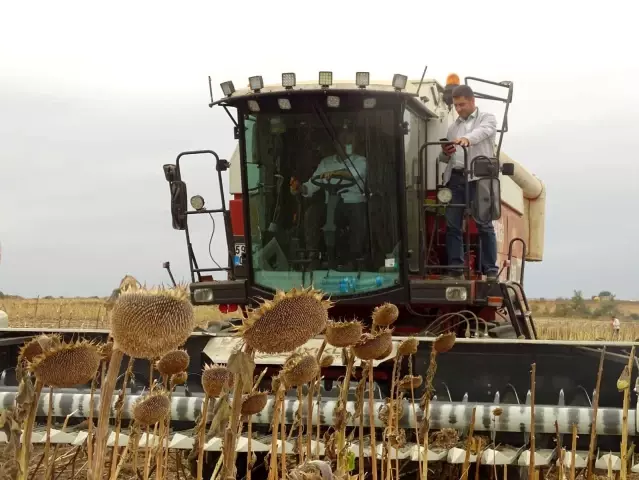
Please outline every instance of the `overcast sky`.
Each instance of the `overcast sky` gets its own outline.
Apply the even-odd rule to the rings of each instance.
[[[576,288],[589,295],[608,288],[623,298],[639,298],[637,241],[639,230],[636,185],[638,177],[637,128],[639,62],[635,51],[638,7],[632,1],[580,2],[537,1],[533,3],[460,1],[349,2],[343,1],[301,2],[109,2],[98,8],[94,2],[4,2],[0,21],[0,240],[2,247],[0,291],[24,295],[108,295],[126,273],[152,284],[169,281],[161,263],[170,259],[177,279],[189,278],[184,234],[171,228],[168,188],[161,165],[173,162],[179,151],[210,148],[230,159],[234,146],[231,122],[222,109],[208,109],[208,74],[213,78],[215,97],[220,97],[219,83],[229,78],[242,87],[250,75],[262,74],[267,82],[279,82],[281,72],[295,71],[299,79],[315,79],[319,70],[332,69],[335,78],[354,78],[355,71],[370,71],[373,78],[390,78],[397,72],[418,79],[426,63],[429,76],[444,82],[449,72],[515,82],[514,100],[503,150],[545,181],[548,190],[545,254],[543,263],[527,265],[526,284],[529,297],[568,296]],[[212,203],[218,192],[214,172],[203,158],[184,172],[191,194],[200,193]],[[196,228],[198,250],[205,261],[210,224],[207,217]],[[214,244],[223,238],[223,227],[219,221]],[[215,259],[224,260],[218,247]]]

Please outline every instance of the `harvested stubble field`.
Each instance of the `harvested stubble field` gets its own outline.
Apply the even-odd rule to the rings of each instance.
[[[542,312],[552,312],[560,308],[568,306],[573,302],[569,299],[555,299],[551,300],[547,299],[529,299],[531,307],[537,311]],[[614,299],[614,305],[622,316],[630,316],[634,314],[639,314],[639,301],[621,300]],[[587,299],[583,299],[583,306],[592,311],[596,310],[608,302],[605,302]]]
[[[639,339],[639,322],[635,321],[626,321],[622,323],[619,337],[614,337],[610,320],[601,320],[570,318],[536,318],[535,321],[538,334],[542,339],[557,340],[580,340],[635,341]]]
[[[107,298],[53,298],[27,299],[7,297],[0,299],[0,310],[4,310],[9,315],[9,326],[14,328],[27,327],[66,328],[109,328],[108,317],[104,304]],[[536,316],[535,319],[539,336],[544,339],[589,340],[613,340],[613,333],[609,319],[595,319],[544,317]],[[197,326],[204,327],[213,322],[218,322],[225,317],[215,306],[197,306],[195,310]],[[621,334],[618,340],[633,341],[639,338],[639,322],[627,320],[622,323]],[[622,310],[635,311],[636,306],[635,302],[620,302]]]
[[[42,298],[30,299],[10,297],[0,298],[0,309],[6,312],[9,318],[9,326],[15,328],[25,327],[60,328],[84,328],[88,329],[95,328],[100,329],[109,327],[108,316],[105,306],[106,298]],[[215,306],[197,306],[195,310],[196,326],[203,327],[212,322],[220,321],[224,316]]]

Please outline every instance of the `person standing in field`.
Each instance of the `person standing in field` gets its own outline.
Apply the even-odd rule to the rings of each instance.
[[[620,321],[617,317],[613,316],[611,316],[611,323],[613,331],[613,338],[619,338],[620,334]]]

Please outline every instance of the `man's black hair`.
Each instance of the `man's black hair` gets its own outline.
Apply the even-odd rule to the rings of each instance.
[[[452,95],[454,97],[463,97],[474,98],[474,93],[472,89],[467,85],[459,85],[453,90]]]

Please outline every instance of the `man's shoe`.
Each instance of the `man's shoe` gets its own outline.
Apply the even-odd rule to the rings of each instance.
[[[493,282],[498,280],[498,272],[491,272],[486,275],[487,281],[493,281]]]

